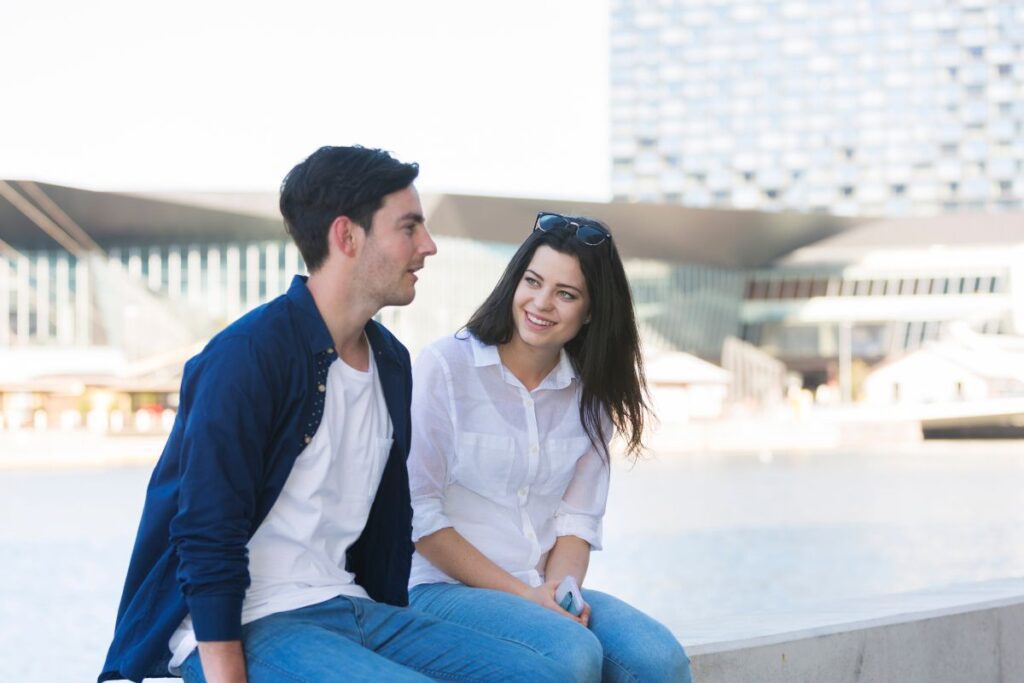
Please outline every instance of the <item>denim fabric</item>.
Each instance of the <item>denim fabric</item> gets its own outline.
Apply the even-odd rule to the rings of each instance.
[[[678,640],[663,625],[617,598],[597,591],[584,589],[582,593],[592,610],[588,629],[558,614],[511,594],[457,584],[420,584],[410,590],[410,604],[416,609],[476,630],[519,643],[571,669],[571,677],[566,679],[581,682],[671,682],[690,683],[691,676],[688,658]]]
[[[527,647],[444,621],[409,608],[399,608],[365,599],[341,596],[316,605],[267,616],[241,627],[249,683],[324,683],[370,681],[406,682],[437,680],[441,681],[508,682],[531,681],[558,683],[569,680],[571,675],[566,667],[537,654]],[[199,655],[196,650],[182,663],[181,674],[186,683],[205,683]]]

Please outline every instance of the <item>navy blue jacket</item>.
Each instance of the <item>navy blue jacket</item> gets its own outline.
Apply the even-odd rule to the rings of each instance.
[[[168,677],[169,637],[188,613],[198,640],[239,640],[241,607],[249,581],[246,545],[276,500],[298,455],[318,428],[323,412],[327,369],[336,356],[331,337],[302,278],[296,277],[287,293],[250,312],[221,332],[184,367],[178,415],[164,450],[152,474],[118,612],[113,640],[99,680]],[[408,352],[382,325],[370,320],[365,329],[375,354],[379,377],[394,430],[394,442],[363,533],[348,551],[346,567],[373,599],[402,607],[408,603],[407,584],[413,547],[411,540],[411,508],[406,463],[410,440],[411,371]]]

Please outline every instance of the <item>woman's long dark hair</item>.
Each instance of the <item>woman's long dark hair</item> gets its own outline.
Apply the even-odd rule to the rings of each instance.
[[[601,412],[607,411],[614,429],[625,439],[627,456],[637,457],[643,449],[643,427],[650,409],[631,292],[620,257],[611,238],[595,246],[586,245],[575,237],[575,228],[567,227],[548,231],[534,230],[515,253],[495,288],[466,324],[466,329],[485,344],[498,345],[510,342],[514,332],[513,309],[514,294],[538,247],[545,246],[578,259],[590,296],[590,321],[564,346],[581,381],[580,421],[594,446],[607,458],[607,442],[613,435],[605,433]]]

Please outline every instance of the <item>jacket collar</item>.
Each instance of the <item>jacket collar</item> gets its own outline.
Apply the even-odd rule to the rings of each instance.
[[[334,342],[307,286],[308,276],[295,275],[286,295],[300,313],[299,322],[311,354],[316,355],[326,352],[334,353]],[[370,319],[364,329],[378,364],[383,361],[400,364],[391,343],[383,336],[378,323]]]

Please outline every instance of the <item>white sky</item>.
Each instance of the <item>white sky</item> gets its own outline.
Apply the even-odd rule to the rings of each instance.
[[[98,189],[200,190],[274,190],[289,168],[322,144],[361,144],[389,149],[401,159],[421,163],[421,190],[605,200],[608,196],[607,0],[399,0],[252,2],[184,1],[169,3],[116,0],[0,0],[0,178],[33,179]]]

